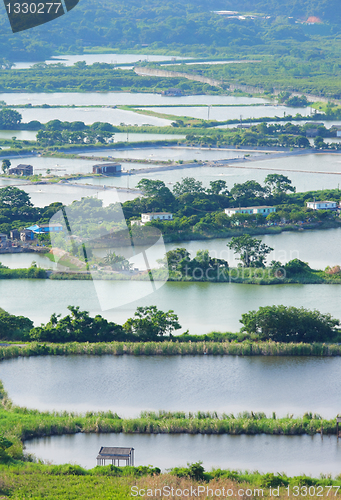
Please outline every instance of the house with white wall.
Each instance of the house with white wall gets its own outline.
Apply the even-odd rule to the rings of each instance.
[[[231,216],[237,214],[237,213],[242,214],[248,214],[253,215],[260,214],[265,217],[271,213],[277,212],[276,211],[276,207],[272,206],[257,206],[255,207],[246,207],[230,208],[226,208],[224,211],[226,215]]]
[[[324,200],[323,201],[319,201],[307,202],[307,208],[309,208],[313,210],[336,210],[338,207],[338,203],[334,201],[330,201]]]

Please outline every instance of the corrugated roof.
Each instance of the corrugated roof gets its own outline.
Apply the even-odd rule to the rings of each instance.
[[[101,448],[97,457],[98,458],[127,458],[130,456],[131,452],[134,448],[112,447],[101,447]]]

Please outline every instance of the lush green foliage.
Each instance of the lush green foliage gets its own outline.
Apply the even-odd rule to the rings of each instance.
[[[302,308],[280,306],[272,306],[260,307],[258,311],[252,311],[242,314],[242,319],[239,321],[243,324],[242,331],[252,334],[258,334],[262,340],[271,340],[277,342],[329,342],[334,340],[336,335],[339,331],[336,327],[340,325],[340,321],[336,319],[332,318],[330,314],[323,314],[316,310],[312,311]]]
[[[80,311],[79,307],[68,306],[71,314],[59,319],[60,315],[53,314],[49,322],[44,326],[33,328],[29,335],[29,340],[55,342],[110,342],[116,340],[123,340],[125,337],[121,326],[108,321],[99,315],[92,319],[86,311]]]
[[[0,71],[0,92],[18,92],[22,91],[31,92],[76,92],[109,91],[121,91],[126,90],[138,92],[150,90],[160,92],[169,88],[170,82],[168,78],[161,78],[154,76],[140,76],[130,69],[117,69],[114,64],[96,63],[89,65],[77,63],[72,66],[64,66],[60,63],[51,65],[39,64],[28,69],[6,70]],[[199,82],[190,82],[184,78],[174,78],[172,84],[182,89],[184,93],[198,94],[208,91],[218,92],[215,88]],[[4,109],[4,115],[10,110]],[[11,110],[12,113],[20,114]]]
[[[19,112],[15,110],[4,108],[0,110],[0,129],[5,129],[14,130],[18,128],[19,128],[21,121],[22,117]]]
[[[12,315],[0,308],[0,339],[5,340],[13,340],[17,338],[21,338],[27,334],[31,330],[33,326],[33,322],[28,318],[22,316],[18,316]]]
[[[238,254],[240,255],[240,259],[243,263],[244,267],[265,267],[265,263],[266,257],[273,249],[256,238],[252,238],[249,234],[245,234],[238,237],[233,237],[230,242],[227,246],[232,249]]]
[[[33,207],[30,201],[30,197],[25,191],[12,186],[8,186],[0,189],[0,232],[9,235],[10,229],[21,229],[30,225],[38,223],[49,223],[51,217],[61,208],[62,204],[57,202],[52,203],[48,206],[42,207]]]
[[[200,281],[226,281],[229,276],[228,270],[229,266],[226,260],[210,257],[208,250],[201,250],[197,251],[196,255],[192,260],[188,251],[184,248],[177,248],[166,253],[165,259],[161,259],[158,263],[162,263],[164,267],[170,271],[171,280],[178,279]]]
[[[181,328],[181,325],[179,324],[177,315],[171,310],[165,313],[165,312],[158,310],[156,306],[147,306],[145,307],[138,307],[133,318],[129,318],[123,326],[123,328],[129,337],[135,337],[139,340],[144,341],[153,341],[161,339],[166,335],[168,336],[172,336],[172,332]]]
[[[229,145],[240,147],[246,146],[253,147],[265,147],[272,148],[276,147],[295,148],[307,148],[339,150],[341,146],[338,142],[327,143],[322,139],[326,137],[333,138],[337,136],[337,129],[334,125],[328,129],[322,125],[313,127],[309,121],[320,119],[337,119],[341,118],[341,108],[337,107],[333,113],[329,111],[333,108],[329,108],[328,115],[323,115],[319,114],[309,118],[299,115],[286,117],[286,123],[267,124],[266,121],[271,121],[274,119],[263,118],[262,120],[256,119],[249,120],[262,122],[245,128],[229,128],[225,129],[214,128],[228,122],[236,123],[236,120],[229,120],[226,122],[206,122],[206,129],[199,132],[194,127],[204,126],[205,122],[193,124],[190,130],[186,134],[186,141],[188,145],[214,146],[219,147]],[[308,140],[309,130],[316,129],[317,137],[316,136],[313,147]],[[305,120],[303,125],[292,124],[290,120]],[[278,176],[280,174],[269,174]]]
[[[6,347],[0,347],[0,360],[15,358],[19,356],[56,355],[121,355],[125,354],[137,356],[142,355],[163,355],[167,356],[184,355],[234,355],[259,356],[341,356],[341,345],[324,343],[280,343],[265,341],[252,342],[254,336],[250,335],[248,340],[244,340],[248,334],[227,334],[228,340],[233,337],[233,341],[216,341],[213,333],[211,338],[200,340],[196,342],[190,342],[193,336],[185,334],[179,340],[175,337],[169,341],[157,342],[137,342],[83,343],[76,342],[65,344],[42,343],[33,342],[21,347],[16,346]],[[226,334],[218,334],[219,337]]]

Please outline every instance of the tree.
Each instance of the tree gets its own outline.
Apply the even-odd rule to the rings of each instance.
[[[284,268],[286,273],[287,277],[291,277],[300,274],[308,273],[312,270],[311,269],[307,263],[296,258],[292,260],[291,260],[285,264]]]
[[[125,340],[127,339],[121,326],[108,321],[98,314],[94,319],[90,317],[88,311],[80,311],[80,307],[68,306],[71,314],[60,319],[60,315],[52,314],[49,322],[44,326],[33,328],[30,333],[30,339],[35,341],[60,342],[105,342]]]
[[[255,198],[264,197],[265,191],[263,187],[257,182],[253,180],[249,180],[244,183],[240,184],[234,184],[234,185],[230,192],[231,196],[237,201],[243,201],[247,204],[249,199]]]
[[[289,307],[282,305],[277,306],[271,306],[261,307],[256,311],[251,311],[242,315],[242,319],[240,321],[243,325],[240,332],[245,332],[249,334],[258,334],[261,340],[272,340],[278,342],[323,342],[333,340],[339,331],[336,327],[340,324],[339,320],[332,318],[330,314],[323,314],[316,310],[311,311],[303,308]]]
[[[220,195],[218,194],[227,195],[229,193],[227,188],[226,181],[222,180],[218,180],[214,181],[210,181],[210,188],[209,188],[206,190],[207,194],[211,194]]]
[[[136,187],[142,191],[143,195],[148,196],[154,196],[158,195],[158,194],[161,189],[166,187],[164,182],[163,181],[150,179],[143,178],[137,183]]]
[[[11,165],[11,163],[9,159],[3,159],[2,162],[2,170],[5,175],[6,173],[10,167]]]
[[[12,315],[0,308],[0,339],[5,340],[24,340],[30,331],[33,327],[33,322],[29,318],[22,316],[18,316]]]
[[[7,186],[7,187],[0,189],[0,205],[4,205],[9,208],[31,207],[33,206],[30,200],[30,196],[24,191],[12,186]]]
[[[185,177],[187,178],[182,178],[181,182],[177,182],[174,184],[173,191],[174,195],[178,197],[179,196],[183,194],[188,194],[186,193],[195,194],[200,193],[204,191],[201,181],[196,181],[195,178]]]
[[[265,179],[265,185],[269,188],[272,195],[277,195],[285,193],[289,191],[293,192],[297,191],[295,187],[291,185],[292,181],[288,177],[281,174],[268,174]]]
[[[123,328],[127,333],[135,336],[138,340],[145,341],[153,341],[158,340],[166,335],[171,336],[172,332],[181,328],[181,326],[178,321],[178,316],[171,310],[165,312],[158,310],[156,306],[148,306],[146,307],[138,307],[133,318],[129,318],[123,326]]]
[[[105,264],[109,265],[112,269],[117,271],[124,270],[128,270],[130,269],[132,265],[124,256],[118,255],[117,256],[115,252],[109,252],[103,259]]]
[[[324,142],[323,138],[320,136],[316,136],[314,140],[314,145],[315,149],[323,149],[328,148],[328,144]]]
[[[22,116],[20,113],[14,110],[6,108],[3,108],[0,112],[0,129],[4,129],[13,130],[18,128],[21,122]]]
[[[295,145],[301,148],[310,148],[310,143],[307,137],[300,135],[295,138]]]
[[[188,251],[184,248],[176,248],[175,250],[171,250],[166,253],[166,258],[164,259],[160,259],[160,263],[164,264],[166,266],[171,270],[177,270],[177,268],[180,262],[184,259],[188,262],[190,261],[190,255]]]
[[[233,237],[230,242],[227,246],[231,249],[233,249],[235,253],[240,255],[239,260],[243,261],[244,267],[265,267],[264,263],[266,259],[266,256],[274,249],[261,242],[261,240],[254,238],[247,234],[237,237]]]
[[[11,457],[8,454],[6,450],[12,446],[13,444],[13,442],[12,442],[6,438],[4,434],[1,431],[0,436],[0,463],[3,462],[7,462],[9,461]]]

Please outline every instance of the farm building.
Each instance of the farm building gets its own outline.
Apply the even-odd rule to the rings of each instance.
[[[121,173],[121,164],[115,163],[100,163],[102,164],[97,164],[93,166],[92,170],[94,174],[99,174],[110,175],[114,174]]]

